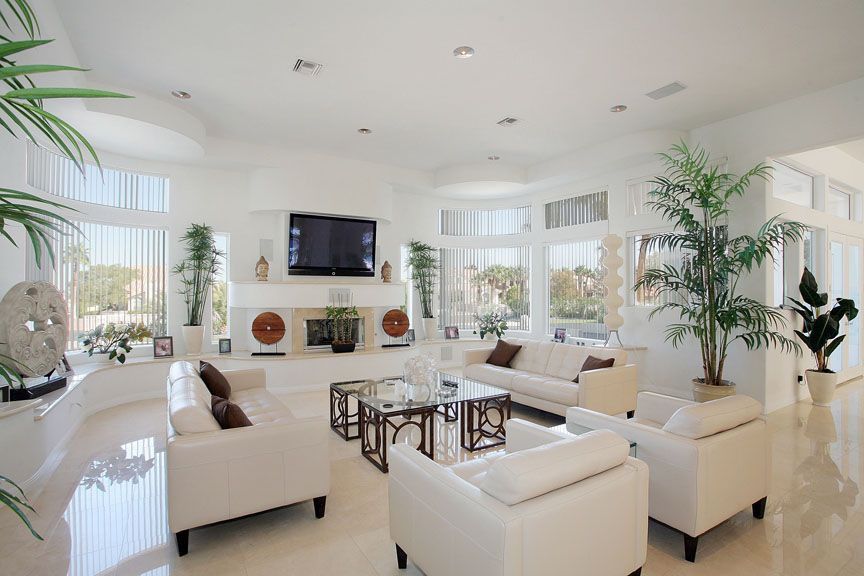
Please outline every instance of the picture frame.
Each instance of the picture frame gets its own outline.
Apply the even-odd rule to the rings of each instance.
[[[452,339],[458,339],[460,338],[458,326],[448,326],[444,328],[445,335],[445,339],[449,340]]]
[[[412,343],[414,343],[416,339],[415,331],[413,328],[409,328],[406,334],[406,338],[407,342]]]
[[[154,358],[166,358],[174,356],[173,336],[158,336],[153,338],[153,346]]]
[[[554,334],[553,341],[562,343],[566,341],[567,334],[566,328],[556,328]]]
[[[229,338],[220,338],[218,341],[218,350],[219,354],[229,354],[232,352],[231,339]]]

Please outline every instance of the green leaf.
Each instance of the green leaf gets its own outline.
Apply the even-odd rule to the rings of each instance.
[[[809,270],[805,267],[799,286],[799,291],[804,301],[815,309],[826,305],[828,301],[828,293],[818,293],[818,286],[815,278]]]
[[[834,308],[830,311],[830,315],[839,322],[845,316],[850,321],[854,320],[858,315],[858,311],[853,300],[842,298],[837,298]]]
[[[839,333],[839,323],[828,314],[823,314],[814,320],[812,329],[809,335],[811,341],[809,346],[811,350],[816,351],[822,348],[832,339],[837,337]]]
[[[10,99],[37,100],[63,98],[132,98],[132,96],[126,95],[120,93],[86,88],[70,88],[46,87],[44,88],[28,88],[9,91],[1,98]]]
[[[83,72],[88,70],[78,67],[55,65],[15,65],[17,66],[0,67],[0,79],[15,77],[33,74],[57,72],[58,71],[74,71]]]
[[[1,58],[35,48],[52,42],[54,40],[48,39],[46,40],[31,40],[8,42],[0,44],[0,58]]]
[[[826,359],[831,355],[845,338],[845,335],[840,335],[828,344],[825,348],[824,355]]]

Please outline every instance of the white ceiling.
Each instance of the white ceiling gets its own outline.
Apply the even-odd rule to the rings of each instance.
[[[203,0],[55,0],[82,66],[93,68],[89,80],[131,89],[180,105],[203,122],[208,136],[319,152],[426,170],[484,161],[492,153],[511,165],[526,166],[560,156],[583,146],[641,130],[660,128],[684,130],[864,76],[864,3],[860,0],[722,0],[713,2],[685,0],[533,0],[379,0],[328,2],[320,0],[258,0],[246,2]],[[313,79],[291,72],[296,58],[308,58],[326,65],[321,75]],[[659,102],[643,94],[677,79],[689,89]],[[451,55],[453,48],[466,44],[476,48],[476,57],[460,61]],[[525,119],[522,126],[504,129],[494,123],[507,115]],[[194,98],[181,102],[168,95],[171,89],[187,90]],[[622,102],[631,108],[623,114],[611,114],[608,107]],[[375,130],[369,137],[357,134],[360,126]]]
[[[864,139],[841,144],[836,146],[838,148],[860,162],[864,163]]]

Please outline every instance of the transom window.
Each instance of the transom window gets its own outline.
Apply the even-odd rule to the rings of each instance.
[[[521,234],[531,232],[531,207],[526,205],[522,207],[482,210],[440,209],[439,214],[439,234],[446,236],[488,236]]]
[[[774,169],[773,174],[773,196],[777,198],[803,206],[812,208],[814,204],[813,200],[814,192],[814,180],[813,176],[782,162],[774,161],[772,164]]]
[[[608,194],[606,190],[575,196],[551,202],[545,204],[545,229],[552,229],[579,225],[608,220]]]

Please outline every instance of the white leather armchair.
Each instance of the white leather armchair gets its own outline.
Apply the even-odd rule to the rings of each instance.
[[[756,518],[763,518],[768,491],[769,455],[765,422],[761,417],[762,405],[754,399],[741,395],[699,404],[690,401],[648,392],[639,392],[635,418],[625,420],[573,406],[567,411],[567,421],[594,429],[609,429],[637,443],[637,457],[647,463],[650,469],[649,513],[652,518],[683,533],[685,540],[685,559],[694,562],[699,536],[749,506]]]
[[[541,576],[548,575],[623,576],[640,573],[647,555],[648,473],[646,464],[629,457],[629,443],[609,431],[597,431],[580,437],[556,432],[515,418],[507,422],[506,454],[499,453],[444,468],[407,445],[397,444],[391,451],[389,489],[391,538],[395,541],[398,567],[405,569],[408,556],[427,576]]]
[[[284,404],[266,389],[266,372],[262,369],[223,371],[231,387],[231,400],[241,406],[254,426],[222,430],[211,414],[209,393],[194,368],[188,362],[178,362],[171,366],[168,379],[169,394],[167,460],[168,519],[170,530],[175,533],[180,556],[188,552],[189,529],[307,500],[313,499],[316,517],[323,518],[330,485],[330,467],[327,420],[322,418],[295,418]]]

